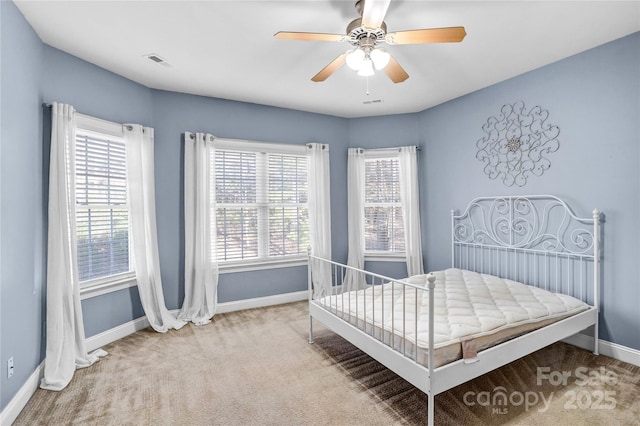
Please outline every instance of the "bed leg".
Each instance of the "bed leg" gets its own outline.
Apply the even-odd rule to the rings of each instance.
[[[429,391],[428,396],[428,426],[434,426],[434,413],[435,405],[434,407],[435,401],[433,391]]]
[[[597,356],[598,354],[599,356],[599,338],[598,325],[598,321],[596,321],[596,323],[594,326],[594,347],[593,354]]]
[[[308,340],[309,344],[313,344],[314,343],[313,332],[313,318],[310,314],[309,317],[309,338]]]
[[[436,278],[433,273],[428,273],[427,278],[429,293],[428,298],[429,296],[428,304],[429,308],[428,327],[429,344],[428,355],[428,369],[429,373],[428,392],[428,425],[433,426],[434,424],[435,401],[434,394],[433,385],[435,373],[434,359],[435,323],[435,318],[434,314],[435,308],[435,284]]]

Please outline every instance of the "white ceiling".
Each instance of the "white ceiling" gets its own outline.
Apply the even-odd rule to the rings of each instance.
[[[222,98],[348,117],[372,116],[419,111],[640,30],[640,1],[426,1],[392,0],[385,19],[389,32],[434,27],[464,26],[468,34],[462,43],[388,46],[388,50],[411,76],[407,81],[394,85],[383,72],[369,78],[370,95],[366,95],[366,80],[344,66],[322,83],[314,83],[309,79],[337,56],[350,48],[349,43],[277,40],[272,35],[278,31],[302,31],[344,34],[347,24],[358,16],[354,8],[355,0],[249,1],[49,1],[15,1],[17,6],[45,43],[151,88]],[[152,62],[144,56],[151,53],[159,55],[173,66],[166,67]],[[378,100],[382,103],[362,104],[366,100]]]

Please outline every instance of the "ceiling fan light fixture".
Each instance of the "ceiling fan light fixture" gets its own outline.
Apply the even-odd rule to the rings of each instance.
[[[346,58],[346,63],[351,70],[359,71],[363,66],[365,59],[365,54],[363,50],[359,48],[352,50],[347,54]]]
[[[390,60],[390,54],[382,49],[375,49],[370,52],[370,57],[376,70],[381,70],[385,68],[389,64]]]
[[[404,82],[409,76],[399,63],[385,50],[376,47],[383,42],[390,45],[407,44],[450,43],[462,42],[466,35],[465,28],[461,26],[453,27],[414,29],[389,33],[384,19],[391,0],[357,0],[355,6],[360,18],[356,18],[347,25],[346,34],[337,34],[302,32],[279,31],[274,36],[279,39],[319,41],[334,41],[347,42],[354,47],[340,55],[310,79],[315,82],[324,81],[346,63],[350,69],[356,71],[359,76],[373,76],[376,70],[384,70],[386,75],[395,83]]]
[[[374,75],[374,71],[373,64],[372,60],[370,58],[366,58],[362,63],[362,65],[357,74],[358,76],[369,77]]]

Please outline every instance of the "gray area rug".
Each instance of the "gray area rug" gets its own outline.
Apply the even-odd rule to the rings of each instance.
[[[303,302],[217,315],[213,323],[199,327],[191,325],[162,334],[146,329],[104,347],[110,354],[93,366],[77,371],[71,384],[60,393],[38,389],[14,425],[356,425],[426,424],[427,396],[340,337],[316,324],[315,344],[307,344],[307,304]],[[476,379],[436,396],[436,424],[443,425],[638,425],[640,417],[640,368],[561,343],[557,343]]]

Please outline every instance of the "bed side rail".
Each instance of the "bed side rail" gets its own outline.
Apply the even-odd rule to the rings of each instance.
[[[432,273],[399,280],[345,265],[309,254],[309,303],[313,302],[371,337],[419,364],[426,366],[433,365],[432,355],[433,351],[433,306],[435,277]],[[422,341],[417,344],[417,339],[424,335],[428,332],[428,342]],[[428,330],[421,329],[428,314]],[[425,310],[425,306],[431,307]]]

